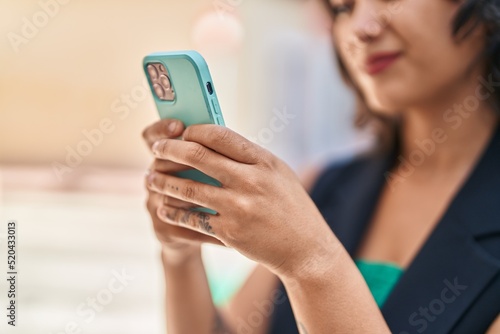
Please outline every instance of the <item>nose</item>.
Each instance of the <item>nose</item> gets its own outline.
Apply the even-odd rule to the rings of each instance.
[[[382,12],[381,8],[375,4],[379,1],[372,1],[362,0],[357,2],[357,5],[353,13],[352,24],[354,35],[358,42],[365,44],[373,41],[379,38],[388,23],[387,18]]]

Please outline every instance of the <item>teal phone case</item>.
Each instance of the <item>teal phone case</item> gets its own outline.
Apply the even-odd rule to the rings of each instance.
[[[147,55],[143,61],[143,68],[148,80],[160,118],[172,118],[181,120],[186,127],[193,124],[216,124],[225,126],[224,120],[221,112],[213,82],[207,65],[203,57],[197,51],[178,51],[176,52],[158,52]],[[173,101],[168,101],[162,100],[155,94],[151,79],[147,70],[147,65],[153,63],[159,63],[166,67],[170,80],[172,89],[175,93],[175,97]],[[194,180],[216,186],[221,186],[219,181],[197,170],[190,170],[176,173],[177,176]],[[212,210],[204,208],[197,208],[196,210],[215,214],[216,212]]]

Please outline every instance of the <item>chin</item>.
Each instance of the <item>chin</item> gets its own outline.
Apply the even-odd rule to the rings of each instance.
[[[398,114],[408,106],[408,99],[402,99],[401,95],[395,94],[381,94],[371,94],[368,96],[366,96],[366,101],[369,108],[371,110],[375,113],[385,116],[395,116]]]

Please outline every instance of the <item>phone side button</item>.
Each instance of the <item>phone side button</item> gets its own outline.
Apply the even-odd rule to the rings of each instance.
[[[212,104],[214,111],[218,114],[220,114],[220,109],[218,104],[216,100],[214,99],[212,99]]]

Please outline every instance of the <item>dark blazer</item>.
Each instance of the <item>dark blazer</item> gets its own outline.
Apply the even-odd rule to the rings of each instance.
[[[500,125],[495,131],[480,159],[456,195],[427,240],[395,286],[381,310],[392,332],[397,334],[410,333],[442,333],[465,334],[484,333],[500,312]],[[364,154],[349,161],[328,166],[318,179],[311,191],[311,196],[335,234],[352,256],[355,252],[374,212],[382,187],[386,181],[386,174],[396,159],[398,150],[396,146],[387,154]],[[270,334],[291,334],[298,333],[297,327],[286,292],[280,283],[281,291],[287,298],[280,298],[272,314]]]

